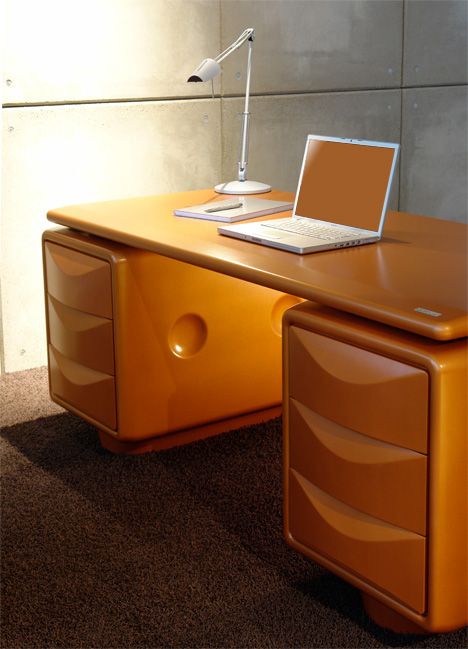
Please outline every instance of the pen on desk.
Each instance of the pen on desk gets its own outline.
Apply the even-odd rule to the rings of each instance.
[[[216,207],[215,206],[205,209],[205,213],[209,213],[214,212],[223,211],[237,208],[242,207],[243,203],[241,202],[235,202],[237,203],[232,203],[223,205]]]

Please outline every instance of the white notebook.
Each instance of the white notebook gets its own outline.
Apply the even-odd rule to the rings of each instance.
[[[248,196],[239,196],[217,201],[218,200],[199,205],[182,208],[174,210],[174,215],[232,223],[260,216],[291,210],[294,204],[290,202],[276,201]]]

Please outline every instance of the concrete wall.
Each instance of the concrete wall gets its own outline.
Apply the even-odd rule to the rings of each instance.
[[[310,132],[402,142],[401,171],[393,192],[392,207],[462,221],[467,219],[466,174],[466,101],[467,65],[466,32],[468,3],[464,0],[41,0],[3,0],[4,51],[2,90],[3,171],[0,234],[0,313],[3,324],[2,368],[9,372],[46,363],[40,248],[40,234],[47,227],[46,210],[65,204],[206,187],[235,177],[247,47],[228,58],[213,90],[224,99],[212,99],[210,84],[185,84],[186,77],[205,56],[215,56],[247,26],[256,27],[252,84],[252,121],[249,177],[294,191],[306,135]]]

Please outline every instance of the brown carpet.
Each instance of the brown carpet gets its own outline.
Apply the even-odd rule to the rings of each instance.
[[[46,373],[41,369],[0,378],[1,395],[2,507],[2,620],[1,647],[6,648],[99,648],[292,647],[466,647],[466,630],[431,636],[401,636],[382,630],[366,619],[357,591],[287,547],[282,538],[281,491],[281,421],[239,430],[177,449],[136,457],[114,456],[100,448],[94,428],[49,403],[47,396]]]

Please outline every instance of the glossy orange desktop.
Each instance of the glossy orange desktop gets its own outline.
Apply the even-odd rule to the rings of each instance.
[[[172,216],[173,209],[220,199],[212,190],[197,191],[112,201],[51,210],[48,214],[49,221],[108,239],[232,276],[310,300],[435,339],[446,340],[468,336],[468,311],[467,304],[468,282],[466,270],[467,227],[463,224],[389,211],[382,242],[376,244],[344,250],[301,256],[227,238],[217,234],[217,223]],[[268,195],[273,200],[292,200],[292,194],[276,191]],[[441,314],[436,317],[415,311],[417,307]]]
[[[141,445],[157,420],[160,440],[190,439],[191,418],[167,436],[164,419],[132,408],[138,377],[142,365],[154,391],[159,379],[153,375],[158,353],[177,353],[178,338],[172,327],[155,325],[159,306],[193,319],[183,321],[182,331],[195,364],[180,385],[185,396],[192,383],[217,385],[216,364],[232,363],[232,356],[213,348],[208,365],[196,364],[208,332],[234,320],[225,340],[235,345],[237,327],[252,321],[254,338],[245,340],[244,359],[234,372],[247,375],[257,366],[279,358],[275,338],[269,350],[269,335],[287,306],[283,327],[285,470],[285,537],[292,546],[362,589],[367,612],[379,623],[399,631],[447,631],[467,623],[467,345],[468,322],[467,225],[390,211],[381,243],[302,256],[219,236],[216,222],[173,217],[173,209],[218,199],[215,193],[208,190],[68,207],[48,212],[49,220],[85,234],[68,230],[44,233],[45,269],[52,396],[69,364],[68,354],[77,354],[81,362],[73,370],[77,385],[64,385],[72,397],[82,388],[81,364],[102,362],[99,371],[109,377],[111,399],[122,414],[116,423],[108,418],[102,440],[108,446],[128,443],[139,429]],[[92,277],[103,272],[104,284],[97,305],[72,304],[74,292],[68,289],[70,276]],[[204,298],[218,281],[218,295],[233,290],[232,311]],[[188,312],[183,305],[189,293],[178,293],[181,284],[193,282],[197,295]],[[257,387],[270,393],[250,407],[267,408],[274,379]],[[202,413],[210,403],[187,400],[187,412]],[[84,403],[91,408],[103,402],[92,389]],[[67,268],[63,295],[53,284]],[[82,326],[82,312],[103,319]],[[56,273],[53,257],[59,244],[62,267]],[[271,192],[271,199],[292,200],[289,193]],[[95,330],[93,334],[69,334],[67,322],[77,331]],[[80,299],[89,299],[89,290],[82,291],[81,280],[77,282]],[[259,301],[252,289],[272,290]],[[221,400],[214,418],[221,418],[226,404]],[[155,280],[158,298],[147,299]],[[125,432],[119,441],[119,424],[126,419]],[[254,313],[269,316],[255,325]],[[86,350],[85,336],[97,336]],[[152,304],[146,317],[142,305]],[[132,346],[140,356],[133,360]],[[63,403],[80,415],[80,409]],[[294,307],[302,299],[311,301]]]

